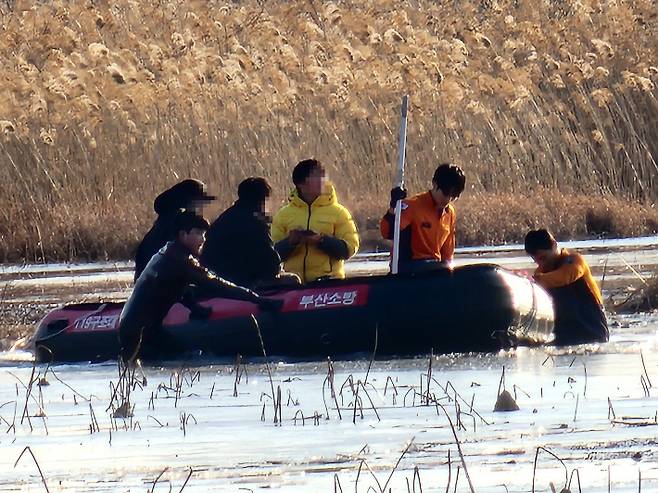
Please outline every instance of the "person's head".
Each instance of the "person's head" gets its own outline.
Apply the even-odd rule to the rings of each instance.
[[[296,187],[301,198],[311,204],[323,191],[325,182],[325,170],[321,163],[315,159],[307,159],[298,163],[293,170],[292,177],[293,182]]]
[[[163,192],[154,200],[154,209],[156,213],[161,214],[173,213],[180,209],[200,210],[205,203],[215,200],[216,197],[208,194],[205,189],[205,184],[199,180],[193,179],[187,179],[179,182]]]
[[[181,209],[176,215],[173,222],[172,232],[175,239],[189,250],[195,256],[199,255],[205,241],[205,233],[209,228],[209,224],[207,220],[192,210],[185,210]]]
[[[241,182],[238,187],[238,199],[244,204],[260,212],[265,213],[267,209],[266,204],[271,194],[271,187],[265,178],[259,177],[249,177]]]
[[[438,166],[434,173],[432,181],[433,187],[431,192],[435,202],[439,208],[444,208],[452,201],[457,199],[461,194],[465,187],[465,176],[461,168],[453,164],[446,163]]]
[[[533,230],[527,233],[525,239],[525,250],[532,258],[537,265],[543,270],[552,268],[559,257],[559,252],[557,242],[548,230],[544,229]]]

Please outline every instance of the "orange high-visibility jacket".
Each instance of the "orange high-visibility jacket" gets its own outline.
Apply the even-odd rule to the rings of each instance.
[[[451,203],[441,212],[437,211],[435,204],[430,192],[428,191],[403,200],[400,227],[401,232],[400,241],[400,261],[433,259],[439,261],[449,261],[453,259],[456,241],[455,229],[456,219],[456,211]],[[393,239],[393,215],[388,213],[380,220],[380,230],[384,239]]]
[[[594,299],[599,305],[603,304],[602,296],[599,288],[591,273],[590,269],[584,258],[578,253],[570,253],[567,249],[562,249],[560,253],[560,263],[557,269],[547,272],[542,272],[538,267],[533,276],[536,282],[546,289],[558,288],[570,285],[582,279]]]

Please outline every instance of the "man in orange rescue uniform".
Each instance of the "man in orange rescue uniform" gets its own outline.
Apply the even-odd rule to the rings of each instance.
[[[390,208],[380,222],[380,229],[384,239],[393,239],[394,233],[395,206],[398,200],[403,200],[400,224],[399,272],[417,272],[449,266],[453,258],[456,241],[455,236],[456,213],[452,202],[459,197],[465,187],[465,176],[460,167],[452,164],[441,164],[435,171],[432,182],[432,189],[407,199],[407,191],[399,187],[391,190]]]
[[[525,249],[538,266],[533,276],[536,282],[548,291],[554,301],[555,319],[555,343],[561,345],[594,342],[605,342],[610,338],[605,314],[603,310],[601,293],[584,258],[578,253],[559,248],[555,239],[546,229],[532,230],[525,236]]]

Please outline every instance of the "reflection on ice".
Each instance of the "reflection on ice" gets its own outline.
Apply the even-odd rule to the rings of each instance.
[[[408,360],[374,361],[368,373],[368,360],[334,362],[331,375],[326,362],[271,364],[272,383],[263,365],[216,364],[211,361],[190,362],[183,370],[177,364],[143,368],[148,383],[143,388],[140,375],[129,397],[134,408],[133,419],[113,419],[107,409],[118,378],[116,364],[37,367],[33,379],[45,377],[49,385],[33,386],[27,403],[30,419],[21,421],[32,371],[31,364],[2,362],[0,380],[0,490],[37,491],[43,487],[36,466],[24,457],[14,469],[14,462],[26,445],[33,451],[52,491],[147,491],[158,477],[158,487],[179,491],[192,469],[185,491],[341,491],[379,491],[393,472],[388,486],[394,492],[421,491],[444,491],[450,481],[450,490],[469,491],[453,433],[440,405],[445,408],[454,426],[475,491],[531,491],[537,447],[547,448],[564,462],[540,450],[535,473],[536,491],[549,492],[551,481],[559,491],[573,470],[578,470],[583,491],[608,491],[608,469],[612,491],[637,491],[640,470],[644,492],[658,489],[656,433],[658,404],[653,387],[647,389],[642,382],[658,383],[657,316],[615,317],[611,344],[559,349],[523,349],[483,355],[450,355],[433,358],[431,368],[426,357]],[[502,367],[506,367],[504,387],[514,396],[521,410],[511,413],[493,413]],[[282,423],[273,424],[272,385],[280,399]]]
[[[579,475],[583,492],[637,492],[640,473],[643,491],[658,491],[658,398],[658,313],[612,316],[610,343],[563,348],[521,349],[491,354],[438,356],[404,360],[374,361],[368,372],[369,359],[333,362],[333,372],[328,371],[328,362],[271,364],[272,382],[263,364],[236,365],[226,361],[196,360],[143,368],[148,383],[135,383],[130,393],[133,418],[112,418],[110,399],[119,380],[116,364],[37,366],[32,374],[32,354],[22,351],[0,352],[0,491],[44,491],[39,472],[30,456],[13,465],[26,445],[33,451],[51,491],[142,492],[153,489],[192,492],[280,491],[291,492],[380,491],[387,481],[392,492],[447,491],[470,491],[463,471],[466,466],[476,492],[529,492],[534,479],[537,492],[559,491],[573,477],[570,491],[578,491],[575,474]],[[0,269],[0,286],[11,294],[3,303],[23,303],[40,298],[67,301],[94,287],[92,297],[124,297],[130,286],[130,264],[9,267]],[[655,237],[625,244],[634,250],[620,254],[614,241],[572,245],[591,248],[588,259],[600,281],[605,271],[605,291],[635,275],[626,268],[628,262],[640,273],[653,271],[658,262]],[[516,246],[493,249],[462,249],[458,262],[494,262],[516,269],[531,269],[531,264]],[[521,410],[509,413],[493,413],[503,366],[505,370],[504,388],[514,397]],[[349,264],[353,272],[385,272],[387,261],[370,256]],[[448,412],[464,456],[463,464],[450,425],[440,405]],[[273,388],[283,421],[274,425]],[[70,287],[72,275],[78,284]]]

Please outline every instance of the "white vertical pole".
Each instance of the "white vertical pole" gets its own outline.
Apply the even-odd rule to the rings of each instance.
[[[406,147],[408,104],[409,96],[405,95],[402,99],[401,110],[401,119],[399,140],[396,187],[404,187],[404,174]],[[402,206],[402,202],[398,200],[395,207],[394,235],[393,238],[393,252],[391,266],[391,271],[394,275],[398,273],[400,234],[400,226]]]

